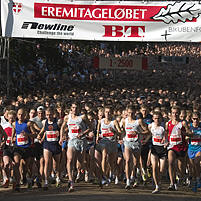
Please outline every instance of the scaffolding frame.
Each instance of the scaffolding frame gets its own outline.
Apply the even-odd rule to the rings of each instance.
[[[7,67],[6,73],[7,71],[6,75],[7,77],[6,86],[6,94],[8,98],[10,94],[10,38],[8,37],[0,37],[0,76],[2,79],[2,67],[4,67],[4,63],[6,62],[6,69]]]

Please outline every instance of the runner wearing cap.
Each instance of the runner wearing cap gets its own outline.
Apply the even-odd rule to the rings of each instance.
[[[43,149],[43,145],[38,138],[35,138],[34,140],[33,153],[33,157],[36,159],[37,173],[36,183],[39,188],[41,187],[41,184],[42,178],[44,174],[44,164]],[[42,121],[44,120],[44,108],[43,106],[39,106],[37,109],[37,116],[30,120],[33,122],[37,125],[39,129],[38,131],[40,132],[40,131],[43,127]]]

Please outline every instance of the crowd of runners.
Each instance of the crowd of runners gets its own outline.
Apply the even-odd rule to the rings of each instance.
[[[201,88],[199,63],[200,47],[196,44],[189,45],[183,44],[169,46],[164,44],[148,45],[144,47],[137,47],[131,51],[115,54],[111,48],[101,43],[99,48],[93,45],[81,47],[64,42],[58,45],[57,50],[59,54],[57,60],[53,57],[44,57],[38,44],[35,60],[28,65],[13,66],[13,78],[11,84],[12,97],[5,96],[5,85],[1,84],[0,110],[2,114],[0,125],[0,164],[2,181],[1,188],[6,188],[12,185],[14,191],[20,191],[21,185],[26,185],[29,189],[36,184],[38,188],[46,190],[54,183],[58,189],[62,184],[70,192],[74,190],[74,183],[80,181],[91,182],[101,188],[112,183],[117,184],[125,184],[125,189],[136,188],[140,185],[146,185],[151,179],[154,187],[152,193],[158,193],[166,182],[170,183],[168,190],[175,191],[183,185],[189,186],[192,191],[197,192],[201,186],[200,176],[201,144],[201,122],[200,118],[201,100]],[[127,71],[113,71],[93,69],[93,56],[112,56],[125,57],[140,54],[149,55],[150,70],[141,72]],[[162,64],[158,60],[161,51],[164,56],[189,56],[189,64],[177,65],[168,63]],[[64,68],[58,70],[57,65]],[[62,62],[58,63],[61,58]]]
[[[149,178],[153,178],[155,187],[152,193],[158,193],[163,182],[163,178],[168,176],[170,183],[169,190],[177,190],[177,185],[188,185],[195,193],[201,186],[200,176],[201,144],[200,101],[200,97],[196,97],[195,100],[185,101],[186,95],[161,89],[157,90],[145,88],[143,92],[138,89],[130,88],[119,88],[110,91],[103,88],[92,93],[87,90],[74,91],[63,99],[57,93],[45,100],[41,97],[29,97],[29,103],[25,102],[25,97],[18,96],[18,105],[11,104],[6,106],[1,117],[1,155],[2,187],[7,188],[11,182],[14,190],[19,191],[22,184],[27,185],[30,189],[35,182],[39,188],[43,187],[46,191],[51,183],[55,182],[58,188],[64,179],[68,179],[67,188],[69,192],[74,191],[74,183],[84,179],[87,182],[96,182],[100,188],[111,183],[125,182],[125,189],[136,188],[141,182],[146,183]]]

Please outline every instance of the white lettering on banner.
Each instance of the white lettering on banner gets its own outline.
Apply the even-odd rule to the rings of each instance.
[[[82,40],[125,41],[159,41],[157,42],[172,41],[201,42],[201,2],[197,1],[153,1],[145,3],[138,1],[106,1],[100,1],[97,3],[93,1],[82,1],[68,2],[56,0],[50,3],[43,0],[32,1],[20,0],[20,3],[15,3],[11,4],[9,0],[3,0],[1,3],[1,17],[2,37],[25,37],[42,38]],[[129,68],[132,62],[128,61],[123,66]],[[168,37],[164,37],[165,32]]]
[[[73,9],[70,9],[69,14],[65,9],[63,13],[62,12],[62,16],[63,18],[66,14],[67,18],[70,14],[71,16],[73,12]],[[65,15],[64,16],[64,14],[65,14]]]
[[[99,8],[95,9],[92,11],[92,16],[97,19],[101,18],[101,16],[100,12],[98,13],[100,14],[96,15],[97,11],[101,11],[101,9]]]
[[[42,7],[42,16],[47,16],[47,7]]]
[[[104,8],[103,9],[99,8],[92,9],[88,8],[72,8],[68,9],[64,7],[60,7],[42,6],[41,9],[41,16],[49,17],[68,18],[68,17],[73,18],[85,18],[87,17],[92,19],[93,18],[98,19],[102,18],[103,19],[113,19],[117,20],[124,19],[125,17],[128,19],[141,19],[143,20],[147,11],[147,9],[122,9],[120,8],[113,11],[112,9]]]
[[[91,19],[92,17],[92,15],[89,9],[87,9],[87,10],[84,17],[89,16]]]
[[[62,8],[60,8],[58,7],[56,11],[56,16],[62,17],[61,16]]]

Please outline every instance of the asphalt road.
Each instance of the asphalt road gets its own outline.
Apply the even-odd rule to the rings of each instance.
[[[113,184],[100,190],[96,185],[81,183],[75,185],[75,191],[71,193],[67,193],[66,184],[62,185],[59,189],[52,186],[48,191],[44,191],[41,189],[34,188],[30,190],[23,188],[20,193],[14,192],[10,189],[0,189],[0,201],[56,201],[54,200],[64,201],[68,200],[69,201],[115,201],[113,200],[122,201],[132,200],[139,201],[150,201],[154,200],[161,201],[201,201],[201,188],[197,193],[193,193],[186,187],[180,187],[178,191],[173,192],[167,191],[167,185],[163,186],[159,194],[151,194],[152,188],[151,184],[145,187],[141,186],[137,188],[126,191],[123,184],[117,186]]]

